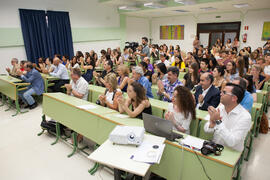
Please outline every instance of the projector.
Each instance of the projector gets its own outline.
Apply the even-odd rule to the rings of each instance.
[[[117,125],[114,129],[110,134],[109,137],[110,141],[111,141],[116,144],[130,144],[138,146],[142,143],[144,136],[145,131],[144,127],[128,126],[123,126]]]

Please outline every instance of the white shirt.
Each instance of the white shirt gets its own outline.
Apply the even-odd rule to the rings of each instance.
[[[175,119],[178,126],[182,126],[186,131],[185,132],[186,134],[190,134],[190,124],[192,119],[191,112],[189,115],[187,119],[183,116],[185,115],[180,112],[175,111],[174,107],[173,109],[173,105],[174,104],[170,103],[168,105],[168,112],[172,112],[174,115],[174,119]],[[174,130],[178,130],[174,127],[173,128]]]
[[[114,96],[113,98],[114,94],[115,93],[118,91],[122,92],[121,91],[120,89],[115,90],[117,91],[113,91],[111,92],[107,91],[105,95],[106,97],[106,101],[110,103],[110,104],[114,104],[113,103],[114,98],[113,100]]]
[[[170,66],[170,62],[167,60],[166,59],[163,63],[164,63],[166,67]],[[159,59],[156,63],[157,64],[162,63],[161,59],[160,61]]]
[[[53,72],[50,73],[51,76],[57,77],[64,80],[68,80],[69,78],[68,72],[66,66],[62,64],[59,64],[57,67],[56,65],[53,71]]]
[[[251,117],[250,113],[239,104],[233,110],[227,114],[224,105],[221,104],[216,108],[220,110],[220,114],[222,122],[221,124],[217,125],[213,128],[209,128],[209,126],[210,122],[207,122],[204,127],[204,131],[208,133],[214,133],[213,140],[215,143],[224,145],[229,147],[240,152],[243,151],[244,147],[244,142],[248,132],[250,130],[251,126]]]
[[[68,65],[68,69],[71,69],[80,68],[80,65],[78,63],[74,63],[76,64],[72,67],[71,64]]]
[[[86,80],[82,77],[80,77],[76,82],[75,84],[72,79],[70,83],[72,86],[72,90],[74,90],[81,94],[83,94],[83,98],[81,99],[86,100],[88,99],[88,97],[89,89],[88,91],[89,85]],[[72,92],[71,95],[72,96],[74,96]]]
[[[264,67],[264,72],[266,75],[270,75],[270,65]]]

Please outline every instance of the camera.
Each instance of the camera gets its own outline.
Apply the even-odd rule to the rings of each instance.
[[[125,42],[125,48],[131,48],[133,51],[134,53],[139,45],[139,43],[135,42]]]
[[[213,153],[218,156],[219,155],[221,155],[221,152],[224,148],[225,147],[219,144],[217,144],[211,141],[204,141],[203,146],[201,149],[201,153],[204,155],[207,155]]]

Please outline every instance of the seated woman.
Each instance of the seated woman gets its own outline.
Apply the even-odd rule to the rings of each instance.
[[[73,56],[68,65],[68,70],[70,70],[74,68],[80,68],[80,66],[78,62],[77,63],[77,59],[76,56]]]
[[[44,59],[45,58],[41,57],[38,59],[38,63],[36,65],[35,63],[33,64],[34,68],[40,72],[42,72],[42,70],[45,66]]]
[[[247,90],[251,95],[252,93],[253,98],[253,102],[257,102],[257,98],[256,89],[253,82],[253,76],[251,75],[246,74],[244,77],[244,81],[245,79],[247,83]]]
[[[87,71],[81,76],[89,83],[92,79],[93,75],[93,72],[95,68],[95,62],[92,58],[91,56],[88,56],[86,60],[86,61],[85,65],[82,57],[80,60],[81,60],[81,68],[85,70]]]
[[[118,87],[122,92],[127,92],[128,83],[129,79],[129,70],[128,66],[127,66],[123,64],[124,65],[119,65],[117,68],[117,72],[119,76],[117,79]]]
[[[105,85],[106,89],[104,93],[104,94],[99,96],[99,103],[96,104],[99,104],[100,102],[100,105],[108,107],[115,110],[118,110],[118,103],[117,98],[122,94],[120,90],[117,90],[117,79],[115,73],[109,73],[109,74],[105,76],[104,81],[105,79]]]
[[[189,68],[188,72],[184,75],[183,85],[189,89],[190,90],[191,90],[195,87],[194,86],[198,84],[200,80],[199,79],[199,75],[198,70],[199,68],[197,63],[192,63]]]
[[[236,67],[236,63],[234,61],[230,61],[226,64],[226,68],[224,78],[225,78],[227,82],[231,82],[237,77],[239,77],[239,73],[237,73]]]
[[[188,88],[181,86],[177,86],[174,90],[172,101],[173,102],[168,105],[168,111],[165,115],[165,120],[169,120],[173,123],[174,127],[175,130],[188,134],[190,134],[190,124],[192,120],[196,118],[195,106],[195,102],[193,96]]]
[[[221,91],[225,86],[227,82],[226,81],[224,78],[225,71],[223,66],[218,66],[214,68],[213,72],[214,82],[213,80],[213,85]]]
[[[261,72],[262,74],[262,69],[260,65],[256,64],[254,64],[253,66],[252,64],[251,72],[250,72],[253,77],[253,82],[256,89],[257,90],[261,90],[263,88],[264,84],[264,83],[266,80],[265,76],[262,75]]]
[[[156,66],[156,74],[155,72],[152,76],[152,84],[157,84],[157,81],[160,80],[162,81],[163,80],[167,79],[167,68],[164,63],[158,63]]]
[[[143,86],[137,82],[132,82],[128,87],[127,91],[128,97],[126,101],[123,97],[124,96],[119,96],[118,101],[119,106],[118,106],[120,114],[126,112],[129,116],[134,118],[138,118],[142,119],[142,113],[152,114],[152,110],[150,102],[146,95],[146,92]],[[129,109],[129,107],[131,104],[132,109]]]
[[[175,60],[176,61],[172,62],[171,66],[175,66],[178,67],[178,68],[180,72],[184,72],[185,71],[185,67],[186,67],[184,62],[181,57],[182,56],[175,56]]]
[[[141,61],[139,65],[141,67],[142,67],[144,74],[144,75],[149,81],[150,82],[152,83],[152,72],[148,70],[148,66],[146,62],[142,61]]]

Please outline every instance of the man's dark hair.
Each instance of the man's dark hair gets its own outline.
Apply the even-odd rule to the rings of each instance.
[[[106,55],[106,51],[103,49],[99,52],[102,54]]]
[[[209,59],[205,58],[204,57],[201,61],[201,62],[205,62],[206,65],[209,66]]]
[[[146,69],[148,69],[148,64],[146,62],[142,61],[139,63]]]
[[[63,57],[64,57],[68,60],[69,60],[69,56],[67,55],[63,55]]]
[[[167,73],[171,71],[172,73],[177,75],[178,78],[179,74],[179,69],[175,66],[171,66],[173,67],[169,67],[167,71]]]
[[[236,96],[238,98],[237,101],[238,104],[243,100],[244,96],[244,92],[245,92],[243,88],[239,85],[231,83],[227,83],[226,86],[231,86],[233,87],[232,92],[232,94]]]
[[[107,60],[107,64],[112,68],[113,68],[113,62],[111,60]]]
[[[26,67],[32,69],[33,69],[33,65],[32,62],[27,62]]]
[[[142,39],[143,39],[147,42],[148,42],[148,38],[146,37],[142,37]]]
[[[211,84],[212,84],[214,80],[214,78],[212,74],[208,73],[207,77],[206,78],[208,81],[209,79]]]
[[[242,78],[241,77],[237,77],[233,80],[238,80],[239,82],[239,84],[245,91],[247,87],[247,85],[246,81]]]

